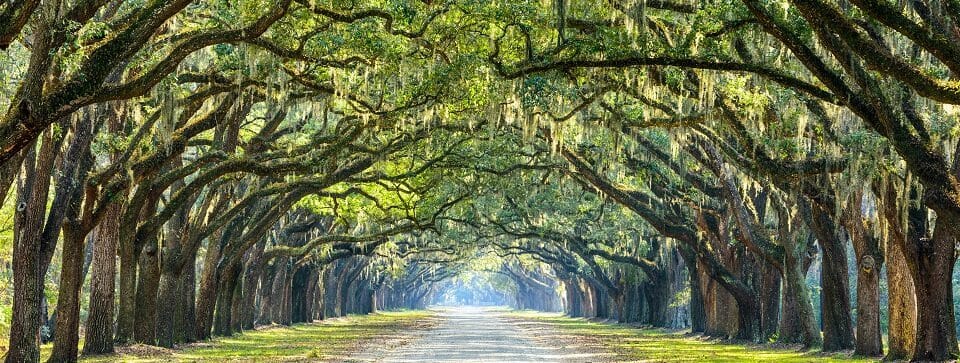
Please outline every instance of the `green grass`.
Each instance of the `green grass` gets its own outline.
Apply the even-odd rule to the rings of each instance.
[[[288,327],[273,327],[252,331],[230,337],[217,338],[210,342],[189,345],[181,349],[166,349],[144,346],[118,347],[118,354],[81,358],[81,362],[242,362],[321,360],[342,361],[341,357],[362,341],[370,339],[378,339],[414,328],[419,325],[430,324],[433,313],[428,311],[395,311],[333,319],[311,324],[299,324]],[[44,349],[45,354],[49,354],[49,349]]]
[[[509,314],[511,317],[550,325],[561,333],[571,335],[580,340],[591,341],[618,354],[620,359],[647,362],[776,362],[780,363],[819,362],[877,362],[877,359],[860,359],[841,354],[828,355],[815,351],[800,351],[796,349],[775,347],[767,345],[750,345],[722,342],[655,329],[645,329],[616,324],[593,322],[583,319],[529,311],[517,311]]]

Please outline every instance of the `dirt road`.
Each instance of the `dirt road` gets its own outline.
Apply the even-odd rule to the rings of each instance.
[[[371,346],[357,353],[351,360],[358,362],[390,362],[394,363],[423,362],[602,362],[605,354],[596,352],[589,352],[559,340],[551,339],[549,334],[539,328],[525,327],[514,321],[505,318],[503,310],[493,308],[473,307],[440,308],[437,317],[440,321],[436,327],[426,331],[410,332],[411,336],[406,344],[385,348],[378,346]]]

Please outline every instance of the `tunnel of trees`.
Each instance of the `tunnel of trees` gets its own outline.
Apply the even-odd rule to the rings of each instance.
[[[267,324],[290,324],[382,309],[421,308],[433,303],[488,303],[689,330],[707,336],[757,342],[774,341],[890,359],[949,360],[959,356],[954,288],[960,210],[960,0],[496,0],[15,0],[0,2],[0,310],[6,362],[38,362],[42,343],[53,342],[51,362],[75,361],[80,354],[110,353],[116,346],[137,343],[166,347],[237,333]]]

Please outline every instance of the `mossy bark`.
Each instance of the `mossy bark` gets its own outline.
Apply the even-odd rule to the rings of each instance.
[[[157,340],[158,289],[161,277],[157,239],[152,237],[142,250],[138,264],[138,277],[136,293],[136,325],[134,331],[134,340],[139,343],[155,345]]]
[[[809,348],[822,345],[822,338],[814,315],[814,311],[806,281],[809,264],[805,263],[805,255],[809,250],[807,244],[797,240],[797,236],[788,236],[782,240],[786,251],[785,258],[785,275],[783,287],[783,313],[779,330],[779,340],[785,343],[800,343]]]
[[[941,223],[936,226],[932,238],[920,240],[917,246],[917,256],[916,267],[913,273],[917,299],[918,320],[916,345],[912,359],[916,361],[943,361],[957,359],[960,354],[957,342],[952,285],[952,274],[956,260],[955,239],[948,231],[948,227]]]
[[[60,281],[56,318],[57,331],[54,335],[54,348],[47,362],[73,362],[77,360],[78,355],[80,312],[80,292],[82,285],[82,271],[84,255],[83,251],[85,237],[77,227],[65,227],[64,231]]]
[[[855,354],[863,356],[883,356],[882,336],[880,322],[880,274],[883,258],[878,239],[867,231],[861,212],[862,197],[862,191],[854,194],[843,213],[842,217],[849,236],[853,244],[857,263],[857,316]]]
[[[46,247],[39,231],[44,230],[44,218],[46,213],[51,174],[55,157],[54,140],[52,133],[47,133],[40,144],[28,153],[19,180],[14,220],[12,266],[16,272],[13,276],[13,301],[8,351],[6,355],[6,362],[35,362],[40,360],[40,327],[45,315],[42,310],[43,299],[43,277],[47,266],[43,261]]]
[[[811,227],[815,234],[823,252],[822,257],[821,280],[821,303],[823,334],[823,350],[828,352],[852,349],[855,347],[853,325],[850,313],[851,309],[850,299],[846,249],[843,242],[838,236],[838,228],[829,214],[818,207],[813,207],[811,211]]]
[[[113,337],[114,327],[116,264],[117,246],[119,242],[119,222],[122,206],[115,204],[108,207],[104,218],[94,232],[94,254],[91,266],[90,299],[89,311],[85,331],[84,354],[101,354],[114,352],[114,341]]]
[[[902,249],[903,244],[892,241],[896,238],[905,238],[899,231],[890,231],[890,239],[887,240],[886,247],[887,272],[886,273],[889,299],[888,306],[889,326],[887,359],[895,361],[908,359],[912,356],[916,342],[917,335],[917,302],[912,277]]]

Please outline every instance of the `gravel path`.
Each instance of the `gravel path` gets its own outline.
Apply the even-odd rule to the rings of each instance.
[[[381,344],[374,343],[350,359],[356,362],[390,362],[395,363],[418,362],[593,362],[604,361],[607,354],[589,351],[575,347],[558,339],[550,339],[550,334],[541,328],[525,327],[504,317],[502,311],[490,308],[474,307],[440,308],[436,318],[440,320],[436,328],[425,331],[410,332],[411,336],[406,344],[385,348]]]

